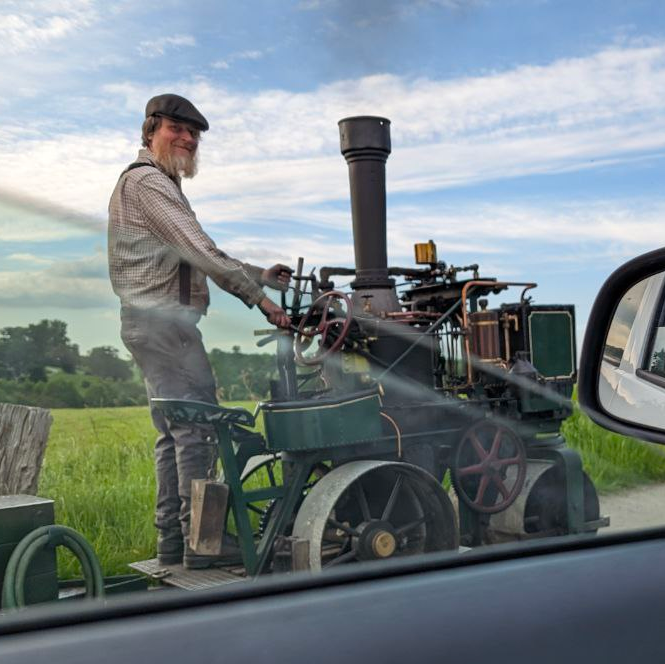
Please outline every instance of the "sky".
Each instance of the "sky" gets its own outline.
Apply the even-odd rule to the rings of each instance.
[[[575,304],[578,318],[578,346],[595,293],[608,275],[625,260],[665,244],[665,2],[626,0],[388,0],[196,1],[0,0],[0,281],[0,327],[33,323],[45,318],[67,321],[70,338],[85,351],[104,344],[119,348],[119,304],[109,285],[106,257],[107,202],[122,169],[137,156],[145,104],[155,94],[173,92],[188,97],[210,121],[201,144],[199,174],[182,185],[203,227],[224,252],[264,267],[279,261],[293,265],[303,255],[307,271],[325,265],[352,266],[353,252],[347,167],[339,152],[338,119],[353,115],[376,115],[390,118],[393,150],[387,164],[389,264],[413,266],[413,242],[436,241],[439,258],[455,265],[481,264],[481,275],[539,283],[533,297],[539,304]],[[252,329],[266,327],[265,319],[213,285],[212,309],[201,324],[207,347],[256,349]]]

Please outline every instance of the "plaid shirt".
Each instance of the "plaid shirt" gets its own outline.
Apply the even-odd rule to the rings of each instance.
[[[265,295],[260,286],[262,269],[236,260],[217,248],[213,240],[204,232],[181,189],[180,180],[173,180],[162,171],[149,150],[141,149],[137,161],[158,167],[135,168],[121,175],[110,200],[108,248],[110,277],[114,292],[120,297],[122,306],[180,308],[179,299],[179,263],[184,260],[191,265],[191,307],[202,313],[206,312],[209,302],[209,292],[206,280],[207,275],[222,289],[238,297],[250,307],[260,302]]]

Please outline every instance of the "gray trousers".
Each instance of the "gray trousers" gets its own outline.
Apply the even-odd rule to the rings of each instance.
[[[195,400],[216,403],[216,385],[197,325],[200,315],[186,310],[140,309],[122,307],[121,313],[121,338],[144,375],[148,399],[153,397]],[[191,500],[191,480],[205,478],[216,457],[216,444],[213,427],[179,424],[168,421],[159,410],[151,407],[152,420],[159,434],[155,446],[155,455],[157,490],[155,525],[165,540],[189,536]]]

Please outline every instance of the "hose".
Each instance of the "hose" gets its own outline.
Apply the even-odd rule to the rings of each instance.
[[[100,564],[94,551],[88,542],[77,532],[69,527],[53,525],[49,525],[35,529],[23,538],[18,544],[11,555],[7,564],[2,591],[2,609],[17,609],[25,606],[25,583],[28,570],[36,554],[42,549],[49,547],[63,546],[71,551],[81,564],[86,591],[85,596],[99,598],[104,596],[104,580]]]

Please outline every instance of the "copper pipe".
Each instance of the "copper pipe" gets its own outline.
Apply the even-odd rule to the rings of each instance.
[[[509,330],[511,320],[514,324],[515,332],[519,332],[519,317],[515,314],[504,314],[501,319],[503,326],[504,331],[505,353],[505,361],[508,362],[510,361],[510,349]]]
[[[468,319],[466,303],[467,294],[470,288],[480,286],[493,286],[499,288],[507,288],[511,286],[524,286],[522,293],[522,298],[526,291],[537,286],[537,284],[532,282],[502,282],[486,280],[471,280],[463,285],[461,297],[461,304],[463,323],[463,330],[465,337],[464,342],[467,364],[467,383],[456,389],[463,389],[469,387],[472,383],[473,378],[468,330]]]

